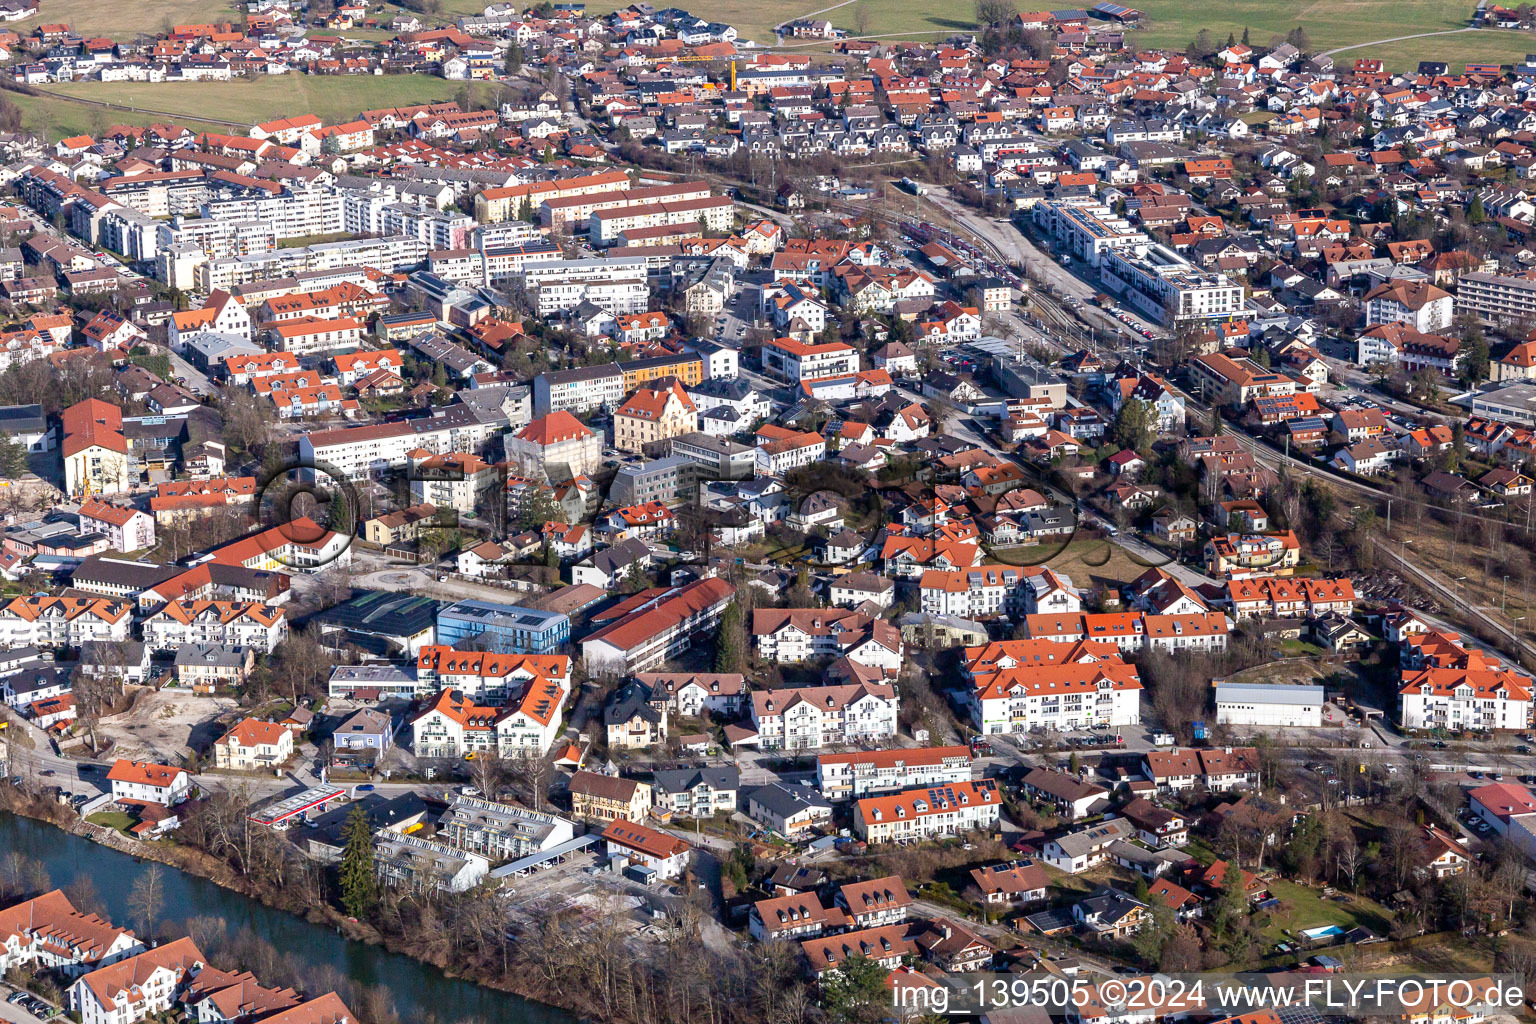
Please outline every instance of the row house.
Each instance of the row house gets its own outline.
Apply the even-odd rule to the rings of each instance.
[[[1227,747],[1221,748],[1182,750],[1177,749],[1148,751],[1143,757],[1142,774],[1161,790],[1176,791],[1201,786],[1213,792],[1256,787],[1259,783],[1259,762],[1256,747]]]
[[[985,780],[912,789],[889,795],[869,797],[860,800],[854,805],[853,826],[856,834],[869,843],[918,841],[994,827],[998,821],[1001,798],[994,780]]]

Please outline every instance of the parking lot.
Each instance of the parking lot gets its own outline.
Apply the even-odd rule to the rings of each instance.
[[[60,1016],[61,1010],[24,991],[17,990],[11,992],[0,1006],[0,1019],[25,1024],[34,1024],[39,1020],[47,1020]]]

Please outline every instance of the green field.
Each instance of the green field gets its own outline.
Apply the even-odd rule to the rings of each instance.
[[[247,81],[208,83],[84,83],[48,87],[48,96],[7,95],[23,109],[26,127],[54,138],[97,130],[113,123],[144,124],[165,119],[232,133],[261,121],[290,114],[313,113],[329,123],[347,120],[362,110],[451,100],[464,85],[429,76],[311,76],[292,74]],[[472,86],[472,98],[485,99],[487,86]]]
[[[152,5],[143,0],[45,0],[39,6],[40,14],[36,17],[6,25],[24,36],[40,23],[66,23],[77,32],[127,40],[139,33],[156,34],[175,24],[230,22],[243,23],[244,15],[238,5],[227,0],[156,0]]]

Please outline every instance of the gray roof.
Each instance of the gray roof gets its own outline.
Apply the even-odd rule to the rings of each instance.
[[[748,799],[781,818],[788,818],[808,808],[815,807],[831,808],[830,802],[808,786],[799,786],[780,783],[775,783],[752,790],[748,795]]]
[[[691,790],[703,785],[715,791],[736,791],[740,784],[740,772],[735,766],[701,767],[654,771],[653,777],[654,788],[661,793],[676,793]]]
[[[177,651],[174,663],[178,668],[193,665],[207,665],[228,668],[237,668],[245,664],[245,653],[238,647],[219,644],[191,644],[180,647]]]
[[[0,406],[0,433],[14,434],[23,433],[38,433],[46,429],[46,421],[40,404]]]
[[[1265,684],[1220,682],[1215,685],[1217,703],[1274,704],[1323,704],[1325,699],[1325,689],[1321,686],[1297,684]]]

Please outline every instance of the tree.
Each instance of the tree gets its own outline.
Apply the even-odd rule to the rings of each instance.
[[[867,3],[858,3],[855,7],[853,13],[852,27],[855,35],[861,37],[868,35],[870,31],[870,16]]]
[[[1011,0],[976,0],[975,7],[975,15],[978,28],[984,29],[993,26],[1000,26],[1010,21],[1016,13],[1016,8]]]
[[[1245,26],[1245,28],[1241,38],[1242,45],[1246,46],[1250,45],[1250,33],[1249,28]]]
[[[524,55],[521,47],[514,43],[508,48],[504,65],[507,76],[515,76],[521,71]]]
[[[889,971],[876,961],[861,955],[852,955],[845,959],[829,980],[822,984],[823,1002],[832,1019],[849,1024],[874,1024],[887,1018],[890,1012],[889,995],[884,984]]]
[[[1216,52],[1214,38],[1208,29],[1201,28],[1187,48],[1187,55],[1191,58],[1197,60],[1206,60]]]
[[[127,907],[134,923],[140,927],[145,935],[152,934],[158,923],[165,899],[164,880],[165,870],[160,864],[152,864],[134,881],[127,898]]]
[[[525,489],[525,495],[519,507],[518,522],[519,527],[524,530],[541,530],[545,523],[553,521],[566,522],[565,509],[556,498],[553,491],[543,487],[532,486]]]
[[[374,861],[373,833],[366,814],[360,806],[354,806],[346,820],[343,830],[345,844],[339,874],[342,903],[348,914],[355,918],[363,918],[377,902],[378,892]]]
[[[1488,218],[1480,196],[1475,194],[1466,208],[1466,218],[1469,223],[1475,226],[1484,223]]]
[[[1151,404],[1139,399],[1129,399],[1124,402],[1113,424],[1112,437],[1116,444],[1123,448],[1138,452],[1149,450],[1156,437],[1156,421]]]
[[[1479,331],[1463,339],[1467,350],[1462,375],[1464,381],[1469,385],[1475,385],[1488,377],[1490,366],[1490,350],[1486,340]]]
[[[1081,760],[1078,752],[1074,749],[1069,758],[1069,771],[1075,775],[1081,773]]]
[[[27,470],[27,457],[25,447],[10,437],[0,437],[0,478],[11,479],[19,479]]]
[[[745,658],[740,640],[743,624],[742,613],[737,603],[733,600],[723,612],[716,633],[714,668],[716,672],[739,673],[743,671]]]

